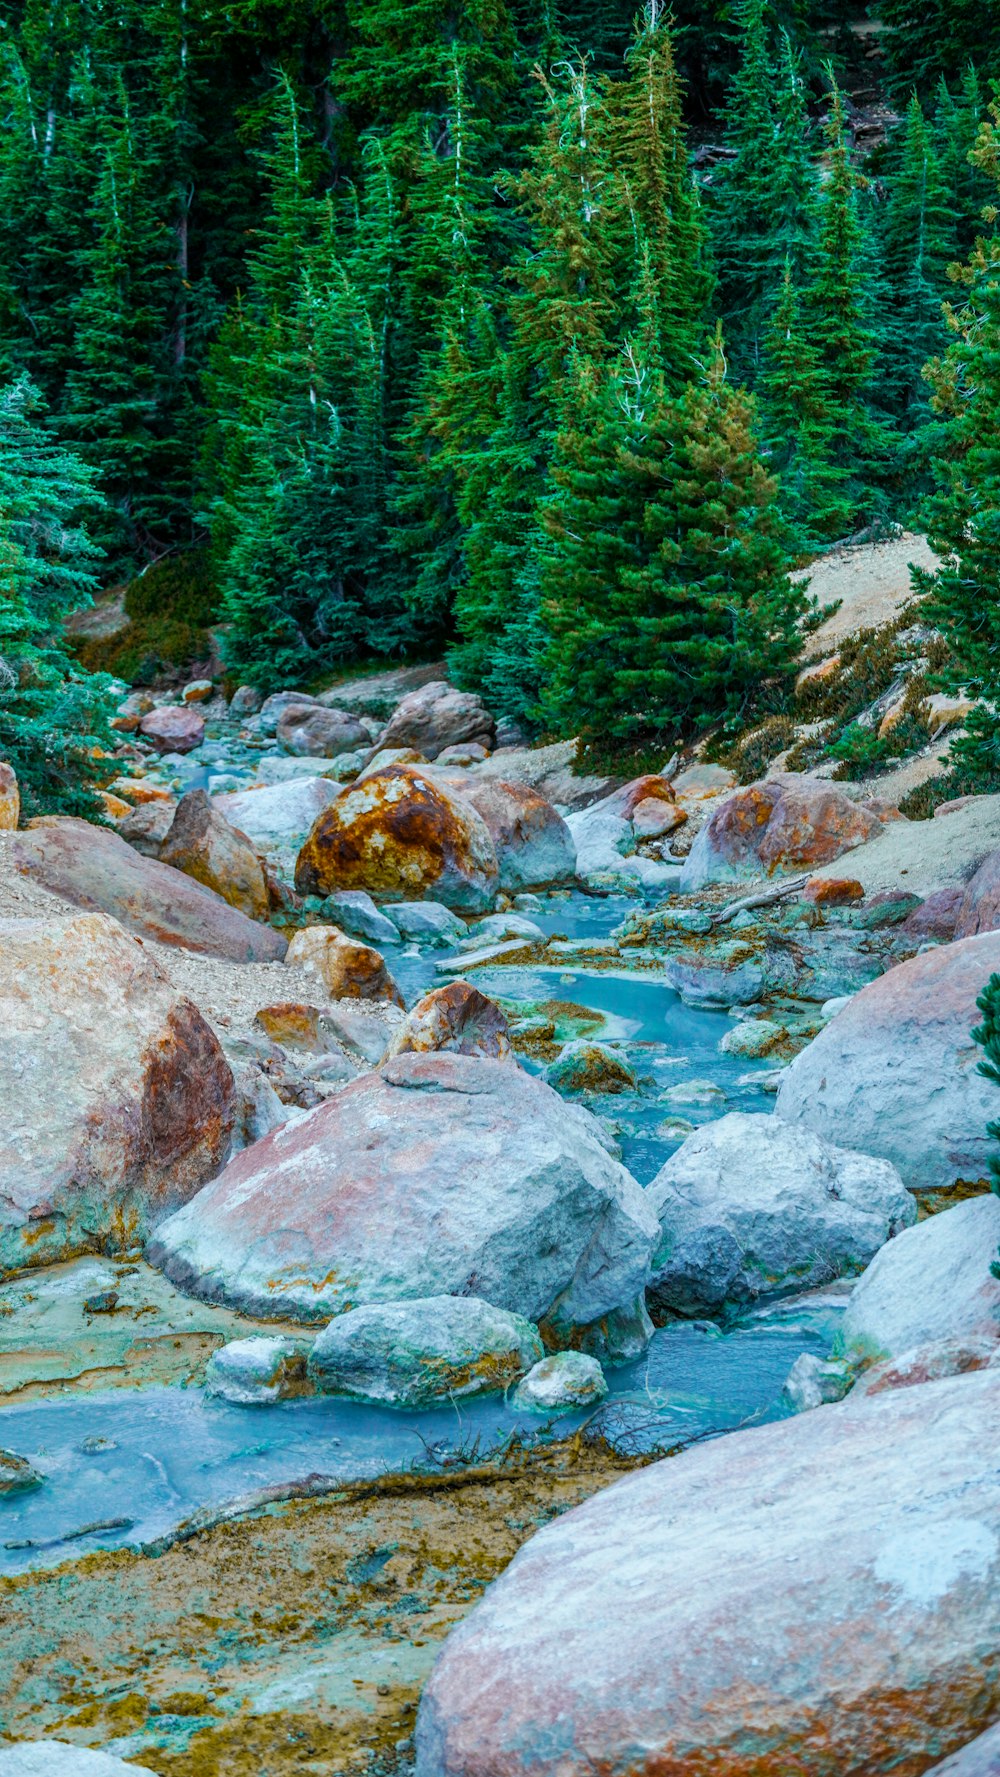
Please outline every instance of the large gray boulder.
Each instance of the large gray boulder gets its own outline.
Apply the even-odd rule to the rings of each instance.
[[[309,776],[252,790],[219,794],[213,798],[214,804],[231,824],[247,835],[258,852],[266,856],[287,876],[292,876],[299,850],[317,818],[340,792],[340,786],[324,778]]]
[[[1000,1396],[996,1373],[987,1371],[839,1405],[709,1442],[629,1475],[536,1533],[446,1643],[423,1694],[416,1731],[416,1777],[634,1777],[655,1772],[686,1777],[917,1772],[995,1720],[1000,1704]]]
[[[492,747],[495,731],[495,721],[476,694],[458,691],[444,680],[435,680],[408,692],[397,705],[380,740],[380,748],[415,747],[430,761],[447,747],[463,742],[479,743],[488,748]]]
[[[275,731],[278,742],[286,751],[294,755],[329,759],[367,747],[369,743],[368,731],[355,716],[341,709],[321,707],[312,703],[288,704],[279,717]]]
[[[962,1202],[907,1230],[875,1257],[853,1290],[838,1337],[838,1349],[851,1358],[866,1360],[898,1357],[915,1348],[958,1339],[1000,1339],[1000,1281],[992,1276],[991,1267],[1000,1247],[1000,1200],[991,1194]]]
[[[424,1407],[443,1400],[505,1390],[520,1380],[544,1355],[538,1331],[529,1321],[475,1297],[444,1296],[408,1301],[367,1305],[338,1316],[316,1337],[309,1360],[309,1374],[324,1392],[349,1395],[400,1408]]]
[[[111,1754],[52,1739],[20,1742],[6,1747],[0,1746],[0,1777],[127,1777],[128,1773],[144,1772],[152,1777],[151,1767],[124,1761]]]
[[[660,1221],[660,1236],[653,1262],[649,1296],[658,1309],[684,1315],[710,1315],[760,1299],[802,1291],[860,1271],[885,1242],[916,1219],[916,1205],[892,1164],[832,1145],[773,1116],[733,1112],[691,1133],[659,1172],[646,1193]]]
[[[171,866],[140,854],[114,832],[73,817],[48,817],[37,826],[18,834],[11,853],[19,872],[82,909],[104,912],[141,938],[234,962],[281,961],[287,948],[284,938],[228,903],[207,886]]]
[[[527,785],[465,773],[454,780],[463,798],[477,810],[490,832],[499,865],[499,887],[509,894],[572,882],[576,868],[576,846],[569,826],[549,801]]]
[[[243,1152],[189,1206],[158,1229],[149,1257],[185,1290],[260,1315],[317,1321],[366,1303],[471,1293],[542,1325],[548,1344],[584,1343],[614,1353],[641,1349],[650,1331],[641,1302],[657,1222],[634,1178],[611,1155],[600,1123],[509,1062],[438,1053],[402,1055],[349,1084],[324,1104]]]
[[[231,1069],[212,1030],[195,1006],[175,990],[149,954],[104,914],[82,914],[64,921],[0,920],[0,1272],[53,1261],[106,1245],[133,1246],[153,1224],[180,1206],[219,1170],[226,1156],[236,1116],[236,1093]]]
[[[979,1019],[975,1001],[1000,963],[1000,933],[991,932],[930,950],[896,966],[860,990],[784,1071],[776,1101],[777,1114],[826,1138],[891,1160],[910,1189],[932,1190],[988,1176],[991,1142],[985,1129],[1000,1107],[998,1091],[977,1071],[981,1053],[969,1034]]]

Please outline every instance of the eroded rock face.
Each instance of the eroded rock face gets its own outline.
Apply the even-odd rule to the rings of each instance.
[[[287,944],[278,933],[250,919],[210,889],[157,860],[142,855],[115,833],[74,818],[53,818],[18,835],[13,849],[16,866],[21,872],[79,907],[105,912],[139,937],[236,962],[282,960]]]
[[[159,859],[200,882],[251,919],[264,922],[268,914],[269,899],[263,869],[248,837],[230,824],[212,802],[204,790],[197,789],[180,798],[172,823],[159,846]]]
[[[431,761],[446,747],[465,741],[480,743],[488,749],[492,747],[496,724],[477,695],[456,690],[445,681],[432,681],[406,694],[397,705],[380,740],[382,748],[409,746],[417,748]]]
[[[364,889],[382,901],[435,899],[449,907],[484,913],[492,904],[498,882],[497,860],[490,834],[480,815],[463,799],[415,767],[389,767],[341,793],[317,819],[299,855],[294,881],[300,893],[326,895],[345,888]]]
[[[957,1179],[974,1180],[988,1176],[991,1144],[985,1126],[997,1114],[996,1088],[978,1073],[980,1052],[969,1034],[979,1018],[975,1002],[993,972],[1000,968],[1000,934],[988,933],[928,951],[894,967],[861,989],[783,1072],[775,1110],[787,1122],[806,1126],[832,1143],[847,1144],[894,1162],[909,1189],[949,1188]]]
[[[292,780],[253,790],[220,794],[212,798],[214,804],[231,824],[246,835],[256,850],[271,859],[279,869],[291,876],[301,847],[318,817],[341,794],[339,786],[320,776]]]
[[[548,1343],[605,1346],[625,1320],[637,1350],[650,1330],[639,1305],[657,1224],[633,1178],[607,1151],[607,1138],[598,1122],[510,1063],[449,1054],[403,1055],[353,1082],[320,1107],[238,1156],[195,1200],[160,1228],[151,1249],[152,1260],[192,1293],[272,1317],[318,1321],[365,1303],[472,1293],[543,1326]]]
[[[993,1371],[837,1405],[707,1443],[630,1475],[536,1533],[446,1643],[423,1695],[417,1726],[416,1777],[651,1777],[747,1777],[881,1772],[920,1777],[929,1762],[993,1720],[1000,1706],[1000,1391]]]
[[[201,744],[205,733],[205,718],[195,709],[188,706],[162,706],[143,716],[139,724],[139,732],[162,753],[188,753]]]
[[[500,1006],[466,981],[459,979],[431,991],[419,1001],[391,1037],[386,1053],[386,1060],[401,1054],[445,1051],[498,1060],[512,1058],[508,1021]]]
[[[368,732],[355,717],[344,710],[320,707],[310,704],[290,704],[283,710],[276,724],[276,737],[285,750],[295,755],[331,758],[367,746],[369,742]]]
[[[403,1000],[381,954],[373,948],[347,936],[333,926],[310,926],[296,933],[289,944],[286,960],[289,966],[303,967],[312,972],[322,981],[332,999],[386,1000],[402,1008]]]
[[[509,894],[572,882],[576,866],[576,847],[568,825],[548,800],[528,786],[494,778],[477,778],[469,775],[463,781],[460,795],[478,811],[490,832],[499,866],[499,886]]]
[[[875,814],[855,803],[829,783],[781,774],[737,791],[716,808],[696,838],[682,873],[681,891],[688,894],[710,883],[814,870],[875,837],[882,827]]]
[[[18,782],[12,765],[0,759],[0,830],[16,830],[20,815],[20,798]]]
[[[864,1361],[897,1358],[909,1350],[942,1341],[984,1338],[1000,1342],[1000,1281],[992,1276],[990,1267],[1000,1245],[1000,1200],[991,1194],[962,1202],[907,1230],[874,1258],[852,1292],[838,1335],[837,1352]]]
[[[774,1117],[733,1112],[693,1132],[659,1172],[646,1193],[660,1220],[661,1237],[654,1257],[649,1298],[660,1310],[685,1315],[710,1315],[760,1299],[808,1289],[860,1271],[885,1242],[916,1219],[916,1204],[890,1163],[833,1146]]]
[[[530,1322],[478,1298],[445,1295],[427,1299],[367,1305],[338,1316],[316,1337],[309,1360],[310,1375],[323,1391],[354,1396],[401,1408],[430,1406],[443,1400],[505,1390],[517,1382],[544,1355],[537,1329]]]
[[[115,922],[100,914],[84,914],[63,923],[37,920],[0,921],[0,1220],[0,1270],[45,1263],[110,1243],[130,1246],[159,1220],[185,1202],[223,1165],[236,1115],[233,1076],[215,1036],[194,1005],[175,992],[153,960]]]

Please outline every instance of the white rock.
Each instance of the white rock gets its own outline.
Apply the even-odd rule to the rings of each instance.
[[[852,1378],[848,1367],[844,1364],[821,1359],[815,1353],[803,1352],[793,1365],[783,1385],[782,1394],[785,1402],[797,1412],[807,1411],[840,1400],[849,1390]]]
[[[432,901],[389,903],[381,910],[404,939],[431,946],[451,947],[466,935],[467,928],[454,912],[440,903]]]
[[[852,1292],[838,1337],[838,1350],[849,1356],[870,1359],[900,1356],[911,1348],[945,1340],[985,1336],[1000,1340],[1000,1281],[991,1275],[991,1263],[997,1258],[1000,1245],[1000,1201],[993,1194],[964,1201],[908,1229],[874,1258]]]
[[[299,774],[294,781],[278,783],[270,787],[214,797],[213,801],[230,823],[248,836],[256,849],[266,855],[286,875],[292,875],[298,853],[318,815],[340,793],[339,786],[323,778]]]
[[[886,1239],[915,1220],[916,1206],[891,1163],[833,1146],[772,1116],[733,1112],[695,1131],[668,1161],[646,1191],[648,1200],[660,1219],[661,1236],[653,1261],[650,1299],[663,1310],[689,1315],[718,1313],[728,1307],[812,1288],[861,1270]]]
[[[542,1412],[560,1412],[596,1404],[606,1397],[608,1389],[601,1365],[596,1359],[581,1352],[568,1351],[552,1354],[537,1363],[519,1385],[513,1398],[516,1409]]]
[[[205,1393],[234,1404],[265,1405],[301,1392],[305,1373],[305,1355],[291,1338],[262,1335],[231,1341],[212,1354],[205,1369]]]
[[[151,1775],[151,1767],[123,1761],[113,1755],[52,1739],[21,1742],[0,1749],[0,1777],[127,1777],[127,1773],[144,1772]]]
[[[309,1361],[310,1375],[324,1391],[358,1397],[401,1408],[427,1406],[442,1400],[504,1390],[522,1378],[544,1351],[537,1328],[521,1316],[502,1310],[479,1298],[447,1296],[365,1305],[336,1317],[316,1338]]]

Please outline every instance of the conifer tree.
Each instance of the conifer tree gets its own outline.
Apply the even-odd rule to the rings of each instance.
[[[24,815],[51,812],[95,814],[100,806],[84,785],[91,766],[89,749],[108,739],[105,681],[81,671],[72,661],[63,638],[62,622],[69,610],[86,604],[97,582],[100,551],[88,535],[84,520],[99,510],[94,473],[60,443],[46,423],[41,396],[24,374],[0,390],[0,755],[12,761],[21,785]]]
[[[844,458],[827,398],[819,361],[803,312],[803,303],[789,261],[785,267],[780,293],[764,337],[762,374],[759,388],[761,430],[769,466],[780,479],[780,505],[798,547],[804,551],[843,536],[850,527],[852,508],[848,485],[850,469]]]
[[[955,239],[955,216],[949,205],[927,121],[915,94],[908,109],[897,171],[891,183],[884,235],[884,264],[891,305],[886,332],[886,365],[883,381],[895,409],[911,427],[922,423],[928,415],[927,387],[922,375],[924,364],[942,349],[944,342],[943,303],[947,288],[946,271]]]
[[[950,255],[953,261],[967,256],[983,226],[983,211],[990,199],[991,187],[974,154],[980,129],[987,116],[986,102],[976,68],[969,64],[954,95],[943,77],[938,85],[933,116],[933,143],[954,226],[954,235]]]

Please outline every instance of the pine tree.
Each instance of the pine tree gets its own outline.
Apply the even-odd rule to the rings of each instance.
[[[987,116],[987,106],[975,67],[969,64],[954,97],[943,77],[938,85],[933,118],[933,142],[954,225],[954,236],[949,257],[954,260],[966,257],[982,230],[984,209],[991,196],[990,182],[973,155],[980,129]]]
[[[925,363],[940,352],[946,340],[942,306],[947,289],[946,268],[953,251],[956,218],[949,204],[931,134],[919,100],[914,95],[908,109],[897,172],[891,183],[884,235],[884,264],[891,304],[887,328],[886,368],[883,382],[895,411],[912,427],[925,422],[929,411],[927,387],[922,375]]]
[[[844,458],[826,396],[818,356],[803,316],[802,295],[795,285],[791,264],[786,263],[781,290],[764,338],[762,374],[759,391],[761,427],[769,467],[780,476],[780,506],[800,550],[807,551],[844,535],[851,525],[852,506],[848,485],[850,469]]]
[[[106,681],[82,672],[70,659],[61,628],[68,610],[88,603],[101,555],[82,522],[100,510],[92,471],[60,444],[45,420],[41,397],[25,375],[0,390],[0,755],[12,761],[21,785],[23,813],[56,812],[95,814],[100,806],[85,786],[92,767],[90,749],[108,740]]]
[[[932,93],[939,79],[959,80],[970,62],[977,62],[986,70],[1000,66],[1000,22],[993,7],[980,5],[978,0],[925,0],[917,7],[909,0],[879,0],[879,16],[887,28],[886,45],[897,91],[907,96],[914,86],[922,93]]]

